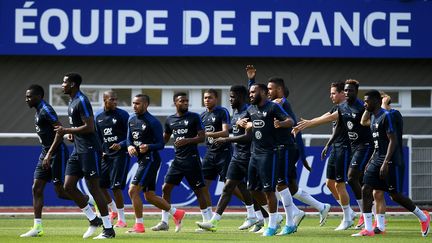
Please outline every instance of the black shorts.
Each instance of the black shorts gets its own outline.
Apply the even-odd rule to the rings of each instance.
[[[194,190],[205,186],[203,174],[202,170],[202,166],[199,155],[192,155],[188,158],[184,159],[175,158],[171,164],[169,168],[165,177],[165,183],[175,185],[179,185],[184,177],[185,177],[190,187]]]
[[[69,158],[67,162],[66,171],[66,175],[76,176],[80,178],[84,177],[87,179],[94,178],[98,178],[100,174],[101,162],[101,151],[92,150],[86,153],[78,153],[74,150]]]
[[[294,146],[286,146],[280,145],[276,151],[277,165],[278,169],[277,176],[277,184],[283,184],[288,185],[290,179],[296,180],[297,179],[296,164],[298,160],[299,156],[298,149]]]
[[[404,167],[405,165],[394,162],[393,161],[389,162],[388,171],[388,175],[385,179],[380,179],[380,170],[383,162],[386,156],[381,156],[375,155],[371,160],[365,170],[364,176],[363,180],[364,184],[368,185],[377,190],[386,191],[390,193],[402,193],[403,191]]]
[[[337,182],[346,182],[346,177],[348,165],[350,161],[350,145],[336,144],[331,147],[333,148],[332,149],[330,155],[328,159],[326,174],[327,175],[327,179],[334,180]]]
[[[217,152],[212,152],[208,151],[203,159],[202,166],[203,175],[206,180],[216,180],[216,179],[219,174],[219,181],[225,181],[228,168],[231,159],[232,153],[231,148],[227,148],[222,151],[215,153]]]
[[[125,153],[121,153],[115,156],[104,156],[101,163],[101,168],[100,185],[102,188],[117,189],[124,189],[126,184],[127,175],[130,161],[130,157]]]
[[[360,171],[364,171],[365,167],[369,160],[373,152],[373,148],[371,144],[363,144],[355,147],[351,147],[352,158],[351,159],[350,168],[353,169]]]
[[[260,154],[252,153],[249,164],[248,171],[248,190],[260,190],[264,192],[275,192],[277,166],[276,155],[275,151],[267,153],[262,153]]]
[[[53,154],[51,162],[51,169],[46,170],[42,167],[43,160],[46,154],[45,150],[42,151],[39,157],[39,159],[34,172],[34,179],[38,179],[43,180],[48,182],[52,181],[54,185],[55,184],[63,184],[64,179],[64,175],[66,164],[67,159],[68,160],[69,156],[69,152],[65,144],[61,143],[56,152]]]
[[[143,191],[155,191],[156,187],[156,182],[159,168],[161,164],[161,160],[158,152],[153,152],[137,161],[138,165],[138,168],[132,180],[131,184],[138,185],[142,187]]]
[[[232,158],[228,167],[227,174],[226,178],[230,180],[244,181],[245,183],[247,180],[248,168],[250,157],[250,156],[242,158],[237,158],[235,154]]]

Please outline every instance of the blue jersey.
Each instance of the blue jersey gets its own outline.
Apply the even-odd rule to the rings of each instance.
[[[348,133],[345,126],[341,126],[341,132],[335,139],[333,143],[333,144],[338,145],[349,145],[350,139],[349,141]],[[329,112],[330,113],[337,112],[338,110],[338,105],[334,105]],[[333,121],[332,124],[333,131],[335,130],[337,125],[337,121]]]
[[[355,147],[359,145],[372,143],[372,138],[371,131],[369,127],[363,126],[359,123],[364,112],[364,102],[358,99],[357,98],[353,105],[349,105],[348,102],[343,102],[345,103],[339,105],[338,109],[339,117],[339,122],[345,126],[352,147]]]
[[[299,152],[300,159],[305,160],[306,160],[306,156],[305,147],[302,136],[302,133],[298,131],[297,136],[296,135],[293,139],[296,145]],[[293,126],[296,126],[297,124],[297,119],[295,114],[292,109],[290,104],[286,98],[284,96],[283,100],[282,98],[284,106],[283,107],[286,112],[293,120],[294,124]],[[289,128],[290,134],[292,129],[293,128]],[[292,136],[291,133],[290,136]]]
[[[127,146],[135,146],[138,153],[138,158],[139,160],[143,157],[149,153],[158,151],[164,148],[163,134],[162,127],[161,123],[152,115],[148,111],[143,114],[135,114],[130,116],[128,123],[127,142]],[[144,154],[139,153],[139,146],[143,144],[148,144],[148,151]]]
[[[83,118],[89,119],[93,117],[93,112],[92,107],[87,97],[79,90],[76,95],[72,99],[69,104],[68,110],[69,122],[71,127],[79,127],[84,125]],[[74,145],[76,153],[86,153],[90,150],[100,150],[100,144],[95,131],[91,131],[93,132],[82,134],[74,134]]]
[[[226,108],[220,107],[221,106],[217,106],[211,111],[207,111],[203,112],[200,116],[201,120],[206,132],[217,132],[222,131],[222,128],[223,124],[230,124],[230,118],[229,113]],[[216,152],[221,151],[230,146],[230,144],[228,143],[221,146],[217,146],[213,144],[215,138],[211,137],[206,137],[206,139],[207,151],[214,152]]]
[[[281,120],[281,121],[286,119],[290,116],[282,109],[280,105],[274,103],[269,101],[265,101],[267,102],[261,107],[254,105],[248,107],[246,117],[248,117],[252,123],[253,147],[253,153],[265,153],[272,152],[276,147],[276,134],[278,131],[274,126],[274,119]]]
[[[377,115],[371,114],[371,124],[370,126],[372,133],[374,144],[375,149],[374,153],[381,157],[385,157],[387,153],[389,142],[389,138],[388,140],[387,134],[395,134],[394,124],[393,122],[392,115],[387,111],[381,108]],[[397,145],[395,149],[395,153],[398,148]]]
[[[291,133],[292,129],[291,127],[289,128],[279,128],[277,129],[276,138],[276,143],[279,145],[294,145],[294,140],[292,135]],[[286,113],[291,117],[289,114],[290,111],[293,115],[293,113],[290,105],[286,99],[285,97],[284,99],[283,97],[281,106]]]
[[[103,151],[106,155],[113,156],[118,155],[126,152],[126,140],[128,128],[128,124],[129,114],[124,110],[117,108],[114,110],[110,110],[106,111],[103,109],[99,110],[95,115],[95,125],[98,136],[102,144]],[[120,144],[121,149],[117,151],[108,149],[115,143]]]
[[[199,115],[192,112],[188,112],[181,116],[177,116],[177,114],[172,115],[167,118],[165,124],[165,133],[169,134],[173,134],[175,141],[180,140],[184,138],[192,138],[196,137],[199,131],[203,131],[204,129]],[[176,158],[183,159],[187,159],[194,155],[199,155],[198,150],[197,144],[189,144],[184,146],[179,147],[175,147],[175,154]]]
[[[238,109],[234,110],[234,111],[231,122],[232,124],[232,130],[233,136],[239,136],[245,134],[245,129],[236,125],[237,121],[245,117],[247,113],[247,111],[248,105],[244,105],[241,109],[237,110]],[[250,156],[251,148],[251,144],[252,143],[249,142],[245,143],[233,143],[234,147],[234,152],[233,156],[237,157],[238,158],[249,158]]]
[[[53,126],[59,122],[58,117],[52,106],[46,103],[43,99],[36,108],[35,121],[35,129],[40,141],[43,150],[48,151],[52,144],[54,140],[56,133]]]

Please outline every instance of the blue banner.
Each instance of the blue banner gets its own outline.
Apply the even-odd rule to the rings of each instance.
[[[0,207],[5,206],[32,206],[32,193],[33,173],[39,157],[40,151],[40,146],[0,146],[0,189]],[[309,193],[318,200],[323,202],[327,202],[333,205],[338,205],[325,185],[326,177],[326,167],[327,161],[321,161],[320,158],[322,147],[307,147],[306,150],[307,159],[312,168],[311,174],[298,163],[297,170],[299,187]],[[198,205],[195,197],[187,182],[184,179],[181,184],[174,189],[172,195],[172,203],[178,206],[194,206]],[[174,149],[169,147],[161,151],[162,164],[157,178],[156,193],[160,196],[164,177],[174,156]],[[44,205],[53,206],[74,206],[73,202],[63,200],[56,198],[52,185],[48,184],[45,190]],[[223,187],[223,183],[214,183],[210,189],[210,193],[212,196],[212,204],[216,206]],[[408,150],[406,146],[404,153],[406,166],[403,189],[405,195],[408,195]],[[136,159],[133,159],[129,171],[127,178],[127,184],[129,184],[137,169]],[[233,196],[230,206],[239,206],[243,204]],[[89,192],[82,179],[79,183],[80,189],[84,192]],[[125,204],[131,204],[126,188],[124,189]],[[352,205],[357,205],[349,188]],[[202,158],[205,152],[205,147],[200,147],[200,151]],[[386,202],[390,205],[395,205],[388,197]],[[304,205],[299,202],[295,200],[296,205]],[[149,204],[144,200],[144,204]]]
[[[147,0],[136,1],[130,0],[44,0],[40,1],[20,0],[9,1],[0,0],[0,25],[2,29],[0,37],[0,55],[137,56],[194,56],[259,57],[349,57],[372,58],[432,58],[432,35],[429,25],[432,21],[432,3],[428,1],[413,0],[409,1],[391,0],[325,0],[275,0],[271,1],[251,0],[247,2],[231,0],[202,1],[198,0],[167,1]]]

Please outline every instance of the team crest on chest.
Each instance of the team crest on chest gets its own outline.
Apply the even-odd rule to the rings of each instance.
[[[116,124],[117,123],[117,119],[115,118],[112,119],[113,124]]]
[[[379,125],[380,124],[376,123],[374,125],[375,129],[378,129]]]
[[[262,113],[264,118],[265,116],[266,118],[267,112],[266,111]]]
[[[354,118],[356,118],[356,114],[354,113],[353,113],[350,115]]]
[[[142,124],[142,130],[145,130],[146,128],[146,124],[144,124],[146,123]]]
[[[260,131],[256,131],[255,134],[255,138],[259,140],[260,139],[262,138],[262,133]]]
[[[188,125],[189,121],[185,120],[184,123],[186,126]]]
[[[215,122],[216,118],[215,117],[211,117],[211,121],[214,122]]]
[[[350,121],[348,121],[347,124],[348,129],[351,130],[353,127],[354,126],[352,122]]]

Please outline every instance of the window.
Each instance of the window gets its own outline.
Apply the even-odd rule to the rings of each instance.
[[[162,90],[160,89],[142,89],[142,94],[145,94],[149,96],[150,100],[150,105],[151,107],[156,106],[158,107],[162,105]]]
[[[204,111],[205,109],[202,103],[204,90],[210,88],[214,88],[218,91],[219,99],[218,104],[228,108],[229,110],[229,90],[230,86],[182,86],[178,85],[168,86],[170,85],[161,86],[141,85],[143,86],[131,85],[81,85],[81,89],[89,99],[95,111],[96,110],[103,106],[103,93],[110,90],[115,91],[118,97],[118,106],[123,109],[131,113],[133,112],[131,104],[134,96],[138,94],[145,94],[150,97],[150,101],[149,111],[156,116],[165,116],[173,114],[175,111],[172,98],[176,92],[185,92],[189,98],[189,110],[195,112],[200,113]],[[69,101],[69,96],[64,95],[60,85],[50,85],[50,92],[49,101],[53,106],[59,115],[63,116],[67,115],[67,109]]]
[[[374,89],[382,91],[391,96],[392,101],[391,106],[397,109],[401,112],[403,116],[408,117],[432,117],[432,99],[431,95],[432,91],[432,86],[403,87],[379,86],[360,86],[359,94],[359,98],[362,99],[364,94],[367,90]]]
[[[412,107],[423,107],[421,108],[427,107],[431,108],[431,90],[414,90],[413,92],[412,90],[411,101]]]

